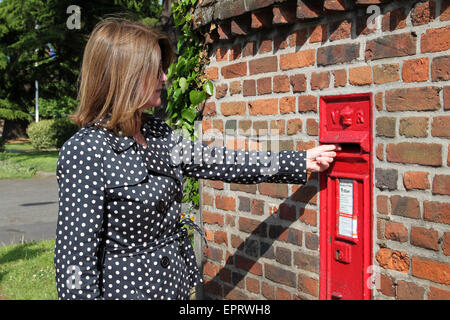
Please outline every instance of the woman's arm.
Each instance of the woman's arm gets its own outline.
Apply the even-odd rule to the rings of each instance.
[[[307,171],[317,172],[325,170],[333,160],[337,146],[334,145],[322,146],[305,151],[282,151],[278,152],[264,151],[246,151],[241,149],[235,150],[222,147],[216,147],[208,146],[200,142],[196,142],[183,138],[181,142],[172,150],[171,159],[174,162],[181,162],[184,175],[191,177],[237,183],[250,184],[263,182],[278,183],[304,184],[306,181]]]
[[[57,167],[57,179],[59,186],[59,210],[56,234],[55,261],[57,290],[59,299],[100,299],[98,262],[97,253],[101,236],[104,207],[104,183],[102,157],[95,145],[91,147],[89,135],[80,140],[71,139],[64,144],[60,151]]]

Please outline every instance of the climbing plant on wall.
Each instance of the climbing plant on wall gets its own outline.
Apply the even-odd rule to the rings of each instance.
[[[197,120],[201,109],[207,97],[213,95],[213,83],[202,76],[203,72],[203,68],[207,61],[207,46],[202,35],[193,30],[193,13],[197,0],[172,0],[172,12],[175,25],[181,33],[177,40],[178,60],[170,65],[168,72],[168,80],[171,85],[168,91],[168,102],[166,110],[168,114],[168,122],[175,129],[181,129],[184,135],[188,135],[193,140],[197,138],[195,130],[195,120]],[[186,178],[185,185],[183,202],[191,202],[195,207],[199,207],[198,180],[191,178]]]

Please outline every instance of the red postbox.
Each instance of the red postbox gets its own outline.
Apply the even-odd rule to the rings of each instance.
[[[339,143],[343,150],[338,152],[335,160],[328,170],[321,174],[320,184],[320,299],[371,299],[371,287],[370,283],[372,250],[372,111],[372,93],[332,96],[325,96],[320,98],[320,133],[319,140],[320,144],[333,143]]]

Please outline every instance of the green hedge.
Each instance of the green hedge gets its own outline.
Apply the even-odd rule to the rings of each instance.
[[[29,125],[27,129],[27,133],[30,139],[32,146],[36,149],[59,148],[78,130],[78,127],[67,118],[59,118],[61,119],[49,120],[42,120],[38,122],[34,122]]]

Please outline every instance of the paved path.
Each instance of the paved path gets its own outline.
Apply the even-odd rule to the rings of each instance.
[[[21,243],[21,241],[40,240],[55,238],[55,234],[58,209],[57,196],[58,188],[55,175],[50,176],[28,179],[0,180],[0,246],[16,243]]]

